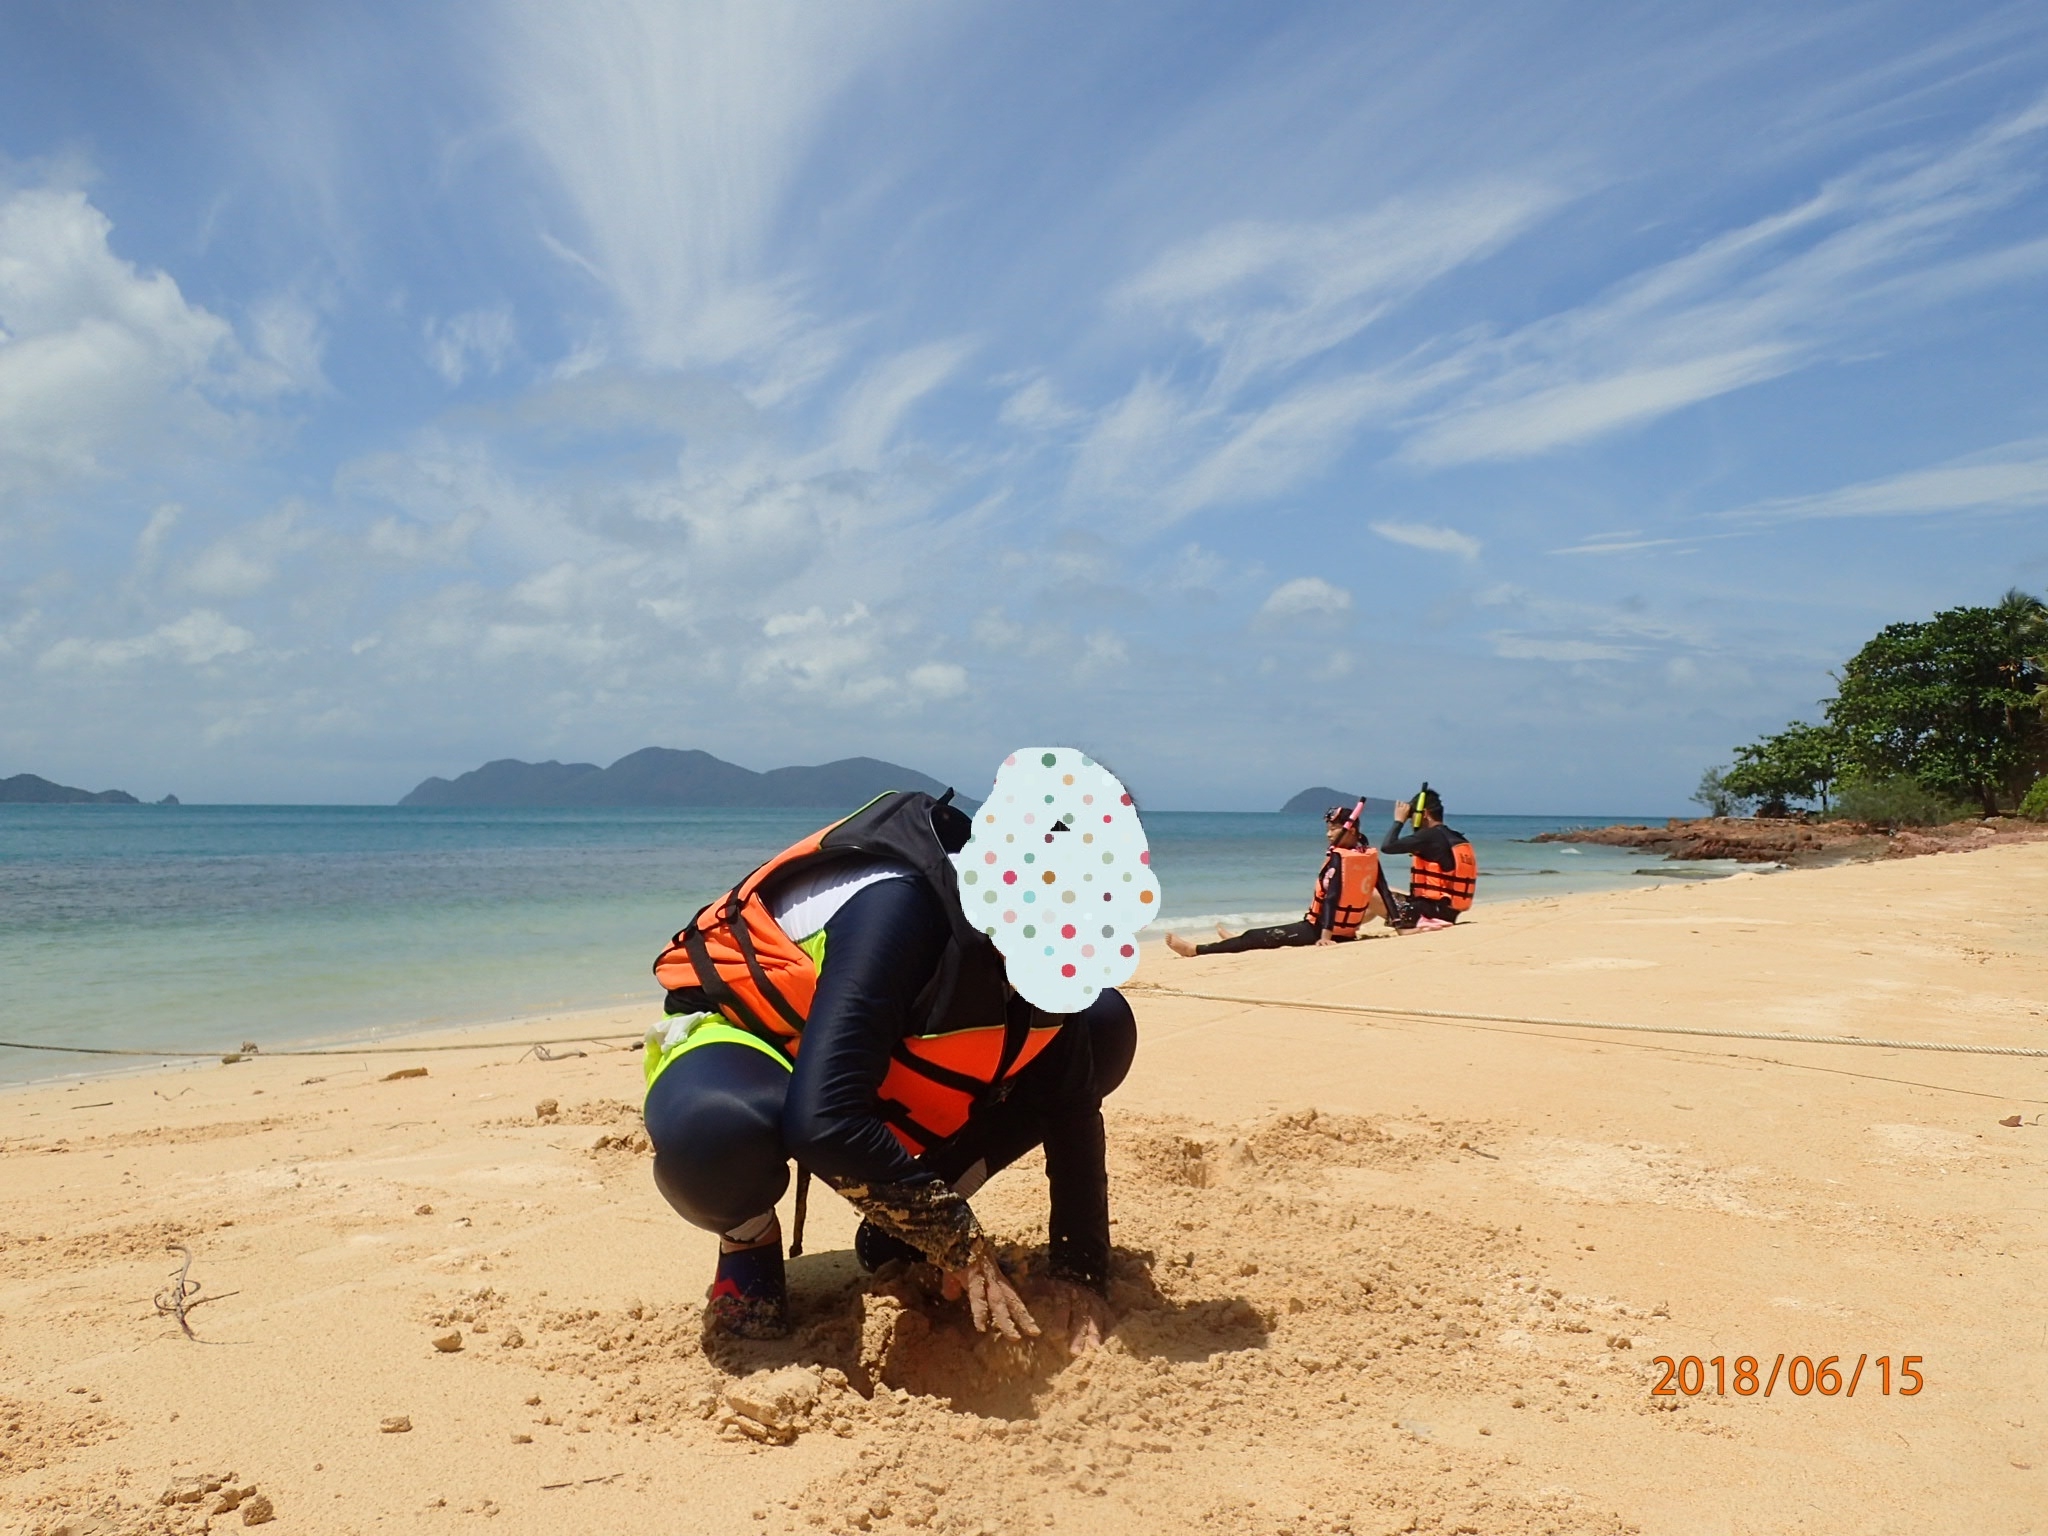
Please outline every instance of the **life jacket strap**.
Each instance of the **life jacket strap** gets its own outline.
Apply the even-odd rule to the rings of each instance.
[[[759,992],[779,1014],[790,1032],[800,1033],[805,1023],[805,1016],[795,1009],[770,979],[761,964],[747,923],[744,919],[739,900],[727,902],[723,916]]]
[[[681,936],[696,973],[699,987],[711,1001],[736,1022],[766,1037],[774,1034],[746,1001],[721,975],[709,952],[708,945],[695,918]]]

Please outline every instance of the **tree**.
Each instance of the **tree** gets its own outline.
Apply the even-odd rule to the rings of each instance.
[[[1735,793],[1727,787],[1727,769],[1710,768],[1704,772],[1698,788],[1691,798],[1705,809],[1710,816],[1720,818],[1740,815],[1746,812],[1750,803],[1747,797]]]
[[[2042,686],[2048,679],[2041,655],[2048,637],[2048,604],[2015,590],[1993,607],[1964,607],[1943,611],[1926,622],[1887,625],[1839,673],[1837,698],[1828,706],[1829,724],[1840,732],[1849,763],[1869,777],[1908,776],[1936,793],[1979,803],[1986,815],[2018,799],[2048,763],[2048,717],[2044,717]]]
[[[1758,815],[1785,815],[1791,802],[1816,802],[1823,814],[1830,809],[1830,798],[1845,757],[1843,734],[1831,724],[1791,723],[1781,732],[1735,750],[1735,764],[1725,772],[1720,783],[1729,793],[1756,802]]]

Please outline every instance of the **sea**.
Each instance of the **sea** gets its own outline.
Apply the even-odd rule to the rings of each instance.
[[[227,1053],[241,1046],[368,1042],[404,1033],[657,999],[649,968],[657,952],[703,903],[831,817],[810,810],[397,808],[391,807],[0,805],[0,1083],[105,1071],[122,1061],[18,1048],[43,1044]],[[1300,916],[1324,846],[1319,816],[1151,811],[1144,816],[1164,900],[1148,936],[1289,921]],[[1734,865],[1665,863],[1633,850],[1528,841],[1538,832],[1645,818],[1465,816],[1458,823],[1479,854],[1481,905],[1720,876]]]

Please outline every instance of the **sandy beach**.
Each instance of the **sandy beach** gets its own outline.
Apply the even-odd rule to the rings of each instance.
[[[1976,1045],[2048,1046],[2048,844],[1488,907],[1448,934],[1189,962],[1150,952],[1133,991],[1144,1043],[1109,1116],[1121,1323],[1107,1348],[1077,1363],[972,1337],[957,1310],[866,1283],[851,1259],[851,1212],[821,1189],[792,1276],[799,1329],[789,1341],[702,1348],[698,1325],[713,1243],[671,1215],[652,1188],[637,1118],[641,1008],[414,1041],[461,1049],[218,1062],[7,1091],[0,1117],[0,1526],[35,1533],[191,1532],[267,1523],[280,1532],[755,1532],[1680,1533],[2048,1530],[2048,1328],[2038,1298],[2048,1239],[2048,1060],[1258,1007],[1228,998]],[[1019,1245],[1043,1239],[1043,1181],[1026,1165],[976,1197],[986,1225]],[[191,1339],[154,1304],[178,1269],[189,1250]],[[547,1061],[510,1043],[613,1037]],[[1655,1357],[1702,1361],[1692,1396]]]

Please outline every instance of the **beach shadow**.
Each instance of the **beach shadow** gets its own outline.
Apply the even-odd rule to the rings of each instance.
[[[891,1264],[871,1276],[864,1273],[850,1251],[808,1254],[790,1264],[791,1334],[779,1340],[740,1340],[707,1332],[702,1339],[705,1357],[718,1371],[735,1377],[795,1365],[840,1371],[854,1390],[869,1398],[883,1390],[898,1390],[941,1402],[957,1413],[1012,1421],[1036,1418],[1041,1400],[1059,1376],[1079,1363],[1057,1339],[1010,1341],[974,1331],[965,1301],[944,1301],[929,1267]],[[1186,1362],[1265,1345],[1271,1329],[1257,1308],[1243,1296],[1175,1302],[1154,1282],[1152,1253],[1119,1248],[1112,1251],[1110,1296],[1116,1320],[1110,1337],[1132,1356]],[[1043,1252],[1012,1251],[1005,1260],[1028,1307],[1043,1319],[1048,1295]]]

